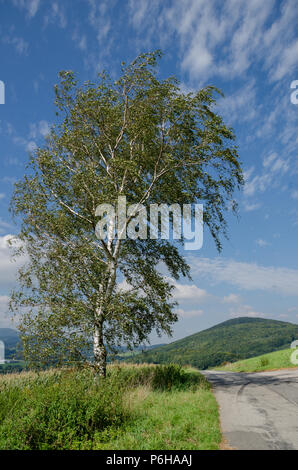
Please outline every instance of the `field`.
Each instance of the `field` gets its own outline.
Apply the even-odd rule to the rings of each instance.
[[[217,370],[229,371],[240,372],[256,372],[268,370],[297,367],[290,362],[290,357],[294,350],[292,349],[284,349],[286,350],[277,351],[260,356],[255,357],[244,360],[238,361],[234,363],[228,363],[223,366],[215,368]]]
[[[161,366],[145,365],[138,366],[122,364],[109,366],[106,380],[96,380],[89,370],[52,370],[40,373],[25,372],[0,376],[0,449],[128,449],[135,450],[146,449],[150,450],[207,449],[218,449],[221,439],[219,424],[218,407],[209,385],[203,376],[191,368],[184,368],[174,365]]]

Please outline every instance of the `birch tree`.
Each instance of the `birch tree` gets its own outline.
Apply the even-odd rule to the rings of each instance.
[[[19,325],[25,357],[32,365],[90,362],[100,376],[106,376],[106,353],[122,345],[134,347],[146,341],[151,332],[171,334],[172,326],[177,320],[171,278],[190,277],[190,270],[182,254],[183,238],[180,244],[173,240],[122,237],[119,230],[106,240],[97,238],[95,231],[99,219],[95,209],[102,204],[116,204],[119,197],[126,197],[127,203],[147,207],[151,204],[183,204],[204,203],[204,222],[220,251],[222,235],[227,236],[226,212],[236,208],[234,193],[244,183],[233,131],[215,111],[217,91],[212,85],[193,93],[182,93],[176,78],[159,79],[156,70],[160,51],[140,55],[129,65],[122,63],[120,78],[114,81],[103,71],[94,83],[89,82],[79,85],[73,72],[61,71],[59,84],[55,87],[57,112],[57,121],[43,145],[32,153],[26,175],[16,184],[11,203],[12,215],[21,222],[14,256],[27,252],[28,262],[19,272],[19,287],[11,294],[11,309],[16,313],[23,312]],[[167,267],[168,276],[161,274],[160,265]],[[122,227],[124,232],[134,213]],[[93,352],[90,356],[90,342]]]

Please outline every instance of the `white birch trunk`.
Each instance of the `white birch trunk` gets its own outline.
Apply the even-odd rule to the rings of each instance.
[[[102,377],[106,377],[106,349],[103,340],[103,330],[102,319],[96,319],[94,328],[93,347],[94,359],[95,369],[98,375]]]
[[[102,377],[106,377],[106,362],[107,356],[106,349],[104,343],[103,332],[104,314],[103,309],[103,305],[108,298],[112,293],[115,285],[116,279],[116,263],[114,260],[109,262],[108,269],[109,275],[108,280],[104,294],[102,297],[100,307],[96,311],[94,328],[93,345],[94,363],[95,369],[98,375]]]

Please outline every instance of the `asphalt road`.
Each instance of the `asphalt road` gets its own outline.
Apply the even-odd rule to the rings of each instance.
[[[202,372],[212,385],[220,410],[221,424],[223,435],[230,447],[241,450],[279,450],[298,449],[298,369],[256,373],[239,373],[212,371],[206,371]]]

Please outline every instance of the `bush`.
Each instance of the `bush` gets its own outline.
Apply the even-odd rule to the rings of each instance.
[[[125,414],[122,402],[122,392],[118,385],[107,379],[99,384],[94,383],[94,378],[90,371],[54,374],[49,376],[45,374],[24,384],[21,388],[19,383],[1,387],[0,400],[0,449],[68,449],[72,447],[73,443],[81,439],[92,441],[95,434],[113,426],[118,426],[125,420]]]
[[[130,365],[126,364],[124,365],[121,364],[110,367],[108,376],[117,377],[117,381],[124,386],[132,387],[143,386],[149,387],[153,390],[164,390],[179,389],[187,387],[193,384],[198,385],[200,382],[200,376],[197,374],[186,373],[184,369],[180,366],[175,364],[163,365]]]
[[[146,386],[154,390],[167,390],[190,387],[196,388],[202,378],[196,373],[185,372],[180,366],[174,365],[154,366],[150,365],[132,366],[115,366],[108,367],[107,378],[95,381],[91,370],[55,370],[44,372],[38,374],[26,373],[0,379],[0,449],[38,450],[55,449],[69,449],[92,448],[94,440],[103,442],[109,440],[125,422],[131,418],[123,402],[123,398],[128,390],[140,386]]]
[[[262,367],[266,367],[269,363],[269,359],[264,357],[260,359],[260,366]]]

